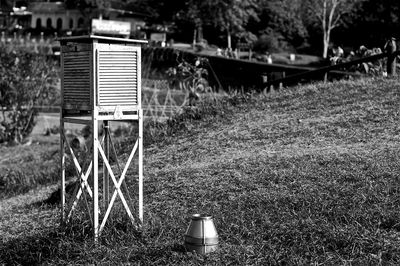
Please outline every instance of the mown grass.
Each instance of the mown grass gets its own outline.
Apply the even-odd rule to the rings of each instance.
[[[398,79],[367,79],[359,81],[345,81],[326,84],[315,84],[287,89],[264,96],[254,95],[226,100],[216,108],[211,105],[205,105],[197,111],[190,108],[187,113],[164,124],[152,124],[146,129],[145,168],[145,213],[143,231],[138,232],[128,225],[122,211],[109,223],[97,247],[92,241],[88,222],[78,215],[67,228],[59,229],[57,207],[33,204],[23,205],[17,210],[11,206],[0,214],[0,234],[4,236],[0,249],[0,263],[13,264],[117,264],[130,263],[136,265],[272,265],[280,264],[313,265],[395,265],[400,263],[400,181],[399,124],[400,96]],[[219,234],[220,244],[218,251],[204,256],[183,252],[183,236],[192,213],[212,213]],[[9,223],[21,221],[14,229]],[[40,227],[44,220],[47,226]]]
[[[12,147],[4,146],[0,146],[0,199],[12,196],[17,194],[24,193],[35,187],[42,185],[47,185],[58,181],[58,169],[59,148],[58,139],[54,136],[48,137],[40,136],[35,138],[30,145],[21,145]]]

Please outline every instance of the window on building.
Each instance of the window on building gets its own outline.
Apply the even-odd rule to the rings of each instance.
[[[52,19],[50,18],[48,18],[46,22],[46,26],[47,28],[51,28],[52,26]]]
[[[72,17],[69,21],[69,28],[72,29],[73,29],[73,21]]]
[[[36,28],[39,29],[42,27],[42,23],[41,18],[37,18],[36,23]]]
[[[84,19],[82,17],[78,19],[78,28],[82,28],[84,23]]]
[[[60,30],[62,29],[62,20],[63,19],[59,18],[57,20],[57,29]]]

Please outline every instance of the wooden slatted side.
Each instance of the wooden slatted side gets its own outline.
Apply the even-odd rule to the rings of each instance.
[[[98,55],[98,101],[100,106],[112,106],[116,105],[127,106],[137,105],[138,101],[137,93],[138,89],[138,73],[137,69],[138,65],[138,55],[136,50],[126,50],[122,51],[114,50],[107,50],[103,51],[99,50]]]
[[[63,78],[64,90],[63,92],[64,106],[90,106],[90,51],[80,51],[78,52],[69,52],[63,53],[63,69],[64,73]]]

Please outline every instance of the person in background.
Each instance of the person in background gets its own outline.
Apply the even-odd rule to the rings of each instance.
[[[391,55],[397,50],[396,39],[393,37],[392,37],[388,39],[384,47],[384,50],[387,54],[388,52],[387,67],[387,74],[388,76],[395,75],[396,73],[396,56]]]

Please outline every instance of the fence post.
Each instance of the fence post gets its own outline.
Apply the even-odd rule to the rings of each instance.
[[[387,72],[388,76],[392,76],[396,75],[396,57],[393,53],[397,50],[395,38],[392,37],[392,38],[388,40],[384,47],[387,53],[388,53],[387,62]]]
[[[280,82],[279,85],[279,89],[281,90],[282,89],[284,84],[282,83],[284,82]],[[282,77],[283,79],[286,78],[286,73],[284,70],[282,73]]]

